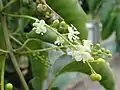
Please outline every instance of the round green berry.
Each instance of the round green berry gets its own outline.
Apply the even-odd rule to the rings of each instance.
[[[98,53],[101,54],[103,52],[100,50],[98,50]]]
[[[90,76],[90,79],[93,81],[100,81],[102,78],[103,77],[99,74],[92,73]]]
[[[93,52],[92,55],[94,56],[98,55],[98,52]]]
[[[110,51],[108,50],[104,51],[108,54],[110,54]]]
[[[10,83],[9,83],[5,85],[5,90],[13,90],[13,85]]]
[[[97,62],[101,63],[105,63],[105,60],[103,58],[99,58],[98,57]]]
[[[105,52],[105,48],[101,48],[101,51],[104,52]]]
[[[95,75],[94,73],[90,75],[90,79],[93,81],[96,81],[96,73]]]
[[[110,54],[107,54],[110,59],[112,56],[112,54],[108,53]]]
[[[99,49],[100,45],[100,44],[96,44],[96,45]]]
[[[100,81],[102,78],[103,77],[99,74],[96,74],[95,78],[96,76],[96,81]]]

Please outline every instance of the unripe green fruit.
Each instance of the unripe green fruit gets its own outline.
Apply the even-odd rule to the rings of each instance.
[[[101,63],[105,63],[105,60],[101,58],[99,58],[98,57],[97,62]]]
[[[90,78],[92,81],[96,81],[96,77],[95,79],[96,75],[97,74],[92,74],[91,73]]]
[[[90,75],[91,80],[94,81],[99,81],[103,78],[102,77],[100,74],[96,74],[94,73]]]
[[[96,81],[100,81],[102,78],[103,77],[99,74],[96,74]]]
[[[13,90],[13,85],[10,83],[9,83],[5,85],[5,90]]]

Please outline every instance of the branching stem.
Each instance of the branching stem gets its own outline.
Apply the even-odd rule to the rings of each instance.
[[[9,36],[6,25],[6,18],[3,14],[2,19],[2,24],[4,36],[6,44],[7,49],[9,52],[10,57],[14,66],[19,77],[24,88],[24,90],[29,90],[28,86],[21,71],[18,64],[15,56],[13,52],[11,51],[13,51],[12,48],[12,47]]]

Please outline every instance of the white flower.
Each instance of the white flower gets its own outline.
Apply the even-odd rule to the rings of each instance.
[[[47,30],[45,26],[45,24],[46,24],[44,20],[36,20],[33,24],[34,28],[31,30],[35,30],[36,34],[41,34],[42,35],[47,32]]]
[[[85,40],[83,40],[83,45],[86,49],[86,51],[91,52],[90,46],[92,45],[91,41]]]
[[[72,42],[80,38],[77,36],[76,35],[80,34],[75,27],[71,24],[71,28],[69,25],[68,29],[69,33],[68,34],[68,39]]]
[[[64,43],[64,39],[62,37],[58,36],[56,42],[55,40],[54,44],[59,45],[63,44]]]
[[[91,56],[90,52],[91,52],[90,46],[91,44],[88,40],[84,40],[83,43],[83,45],[78,45],[77,44],[76,49],[72,48],[68,48],[67,50],[67,54],[72,56],[72,59],[73,57],[76,61],[80,61],[83,60],[84,63],[86,60],[93,60],[95,59]]]

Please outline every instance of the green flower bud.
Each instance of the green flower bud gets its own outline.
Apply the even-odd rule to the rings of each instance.
[[[104,52],[105,52],[105,48],[101,48],[101,51]]]
[[[47,6],[45,5],[43,5],[43,11],[47,11]]]
[[[98,55],[98,52],[93,52],[92,55],[94,56]]]
[[[108,53],[110,54],[107,54],[110,59],[112,56],[112,54]]]
[[[65,27],[66,25],[65,21],[61,21],[63,22],[60,22],[60,26]]]
[[[54,27],[58,27],[59,23],[60,23],[58,19],[57,19],[53,21],[52,26]]]
[[[100,45],[100,44],[96,44],[96,45],[99,49]]]
[[[51,16],[49,12],[46,12],[45,14],[45,18],[50,18]]]
[[[105,53],[110,54],[110,51],[108,50],[106,50]]]
[[[101,54],[103,52],[100,50],[98,50],[98,54]]]
[[[42,4],[38,4],[37,7],[37,11],[42,12],[43,10],[43,5]]]

